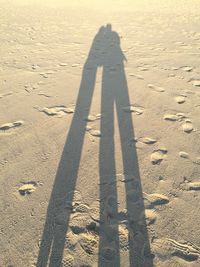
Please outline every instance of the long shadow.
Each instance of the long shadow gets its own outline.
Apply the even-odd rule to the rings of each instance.
[[[40,247],[37,264],[37,267],[42,267],[49,266],[53,267],[60,266],[61,264],[64,247],[66,233],[69,225],[70,210],[66,208],[66,197],[68,197],[68,205],[72,204],[73,198],[73,193],[75,189],[81,155],[85,133],[85,129],[87,122],[82,118],[87,118],[89,113],[96,79],[97,65],[99,47],[101,47],[101,28],[94,39],[87,59],[83,69],[79,92],[77,98],[75,111],[68,134],[61,158],[58,168],[49,203],[42,237]],[[64,224],[60,223],[57,223],[57,217],[59,214],[63,214],[63,218]]]
[[[136,149],[134,145],[130,146],[129,141],[134,138],[134,133],[131,114],[124,112],[123,108],[130,105],[127,83],[124,68],[124,62],[125,58],[120,47],[120,40],[118,34],[112,31],[110,24],[105,27],[101,27],[94,39],[87,59],[83,69],[82,78],[76,104],[76,108],[58,168],[53,188],[48,207],[40,249],[37,263],[37,267],[44,267],[48,266],[53,267],[61,266],[65,242],[65,238],[68,228],[70,215],[71,211],[69,207],[73,200],[73,194],[76,184],[85,134],[86,122],[83,118],[88,116],[91,104],[96,78],[97,67],[103,66],[101,109],[102,116],[101,121],[101,132],[99,162],[100,180],[100,221],[99,244],[99,255],[98,266],[106,267],[111,266],[116,267],[120,266],[120,242],[118,233],[118,229],[120,221],[118,210],[117,195],[117,182],[115,162],[114,131],[114,103],[117,111],[124,171],[126,198],[126,204],[127,212],[125,220],[129,234],[128,238],[129,244],[129,267],[153,267],[153,263],[151,255],[146,223],[144,213],[144,206],[142,192]],[[66,207],[66,197],[68,202]],[[63,214],[60,219],[59,214]],[[109,203],[109,209],[106,207]]]
[[[123,171],[126,196],[126,206],[127,212],[123,219],[126,223],[129,234],[128,238],[129,242],[129,266],[134,267],[152,267],[153,263],[148,236],[144,212],[145,211],[137,155],[135,144],[130,145],[130,140],[134,139],[134,132],[131,113],[125,112],[124,108],[130,107],[130,103],[127,82],[124,67],[124,60],[126,60],[120,47],[120,39],[117,33],[112,31],[111,25],[108,25],[105,31],[106,49],[103,61],[102,95],[101,100],[101,112],[103,115],[101,121],[101,132],[102,136],[100,142],[100,153],[99,157],[100,165],[100,217],[101,225],[100,229],[99,266],[120,266],[120,243],[118,231],[120,220],[118,215],[117,180],[115,161],[114,130],[114,107],[116,107],[120,136],[121,148],[123,163]],[[109,261],[113,254],[113,262],[105,261],[104,255],[109,254]],[[112,251],[109,248],[112,241]]]

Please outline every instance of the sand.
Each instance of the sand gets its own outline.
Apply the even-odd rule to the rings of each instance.
[[[114,0],[101,1],[83,0],[66,1],[56,0],[12,0],[6,1],[0,0],[0,29],[1,33],[0,52],[0,207],[1,214],[0,227],[0,267],[59,267],[93,267],[97,266],[106,267],[169,267],[200,267],[200,261],[200,103],[200,1],[196,0]]]

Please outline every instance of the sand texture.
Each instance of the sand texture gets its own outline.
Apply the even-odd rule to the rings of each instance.
[[[200,81],[200,0],[194,0],[72,0],[12,0],[6,1],[0,0],[0,169],[0,267],[171,267],[200,267]]]

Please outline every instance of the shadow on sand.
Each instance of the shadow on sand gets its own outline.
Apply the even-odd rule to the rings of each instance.
[[[100,185],[100,219],[99,242],[99,255],[98,266],[106,267],[111,266],[116,267],[120,266],[120,248],[118,231],[119,223],[119,216],[117,200],[117,182],[115,160],[114,131],[114,104],[116,107],[120,136],[123,165],[124,183],[126,195],[125,197],[127,213],[124,221],[128,230],[129,252],[129,261],[127,266],[134,267],[153,267],[153,261],[151,253],[144,213],[144,205],[136,149],[135,145],[130,146],[129,141],[134,138],[134,132],[131,113],[124,112],[123,108],[130,105],[127,82],[124,67],[124,62],[125,58],[120,47],[120,39],[117,33],[111,30],[111,24],[105,27],[101,27],[94,39],[87,59],[83,69],[82,77],[75,111],[59,165],[48,207],[40,249],[37,263],[37,267],[43,267],[47,266],[54,267],[61,266],[62,259],[65,243],[65,237],[69,226],[70,210],[65,208],[64,205],[67,196],[69,202],[73,203],[73,194],[76,184],[87,122],[83,118],[88,117],[92,99],[96,79],[97,67],[103,67],[101,106],[101,131],[99,161]],[[111,213],[107,213],[105,204],[105,200],[112,195],[111,208]],[[63,213],[65,225],[55,223],[55,218],[59,213]],[[105,251],[111,241],[108,237],[108,232],[112,230],[112,251]],[[104,254],[114,252],[114,257],[110,261],[105,259]]]

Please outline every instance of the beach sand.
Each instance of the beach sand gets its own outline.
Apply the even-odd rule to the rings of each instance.
[[[200,0],[170,0],[114,0],[101,1],[83,0],[66,1],[56,0],[12,0],[6,1],[0,0],[0,30],[1,34],[0,51],[0,181],[0,267],[56,267],[60,266],[67,267],[129,267],[196,267],[200,266],[200,65]]]

